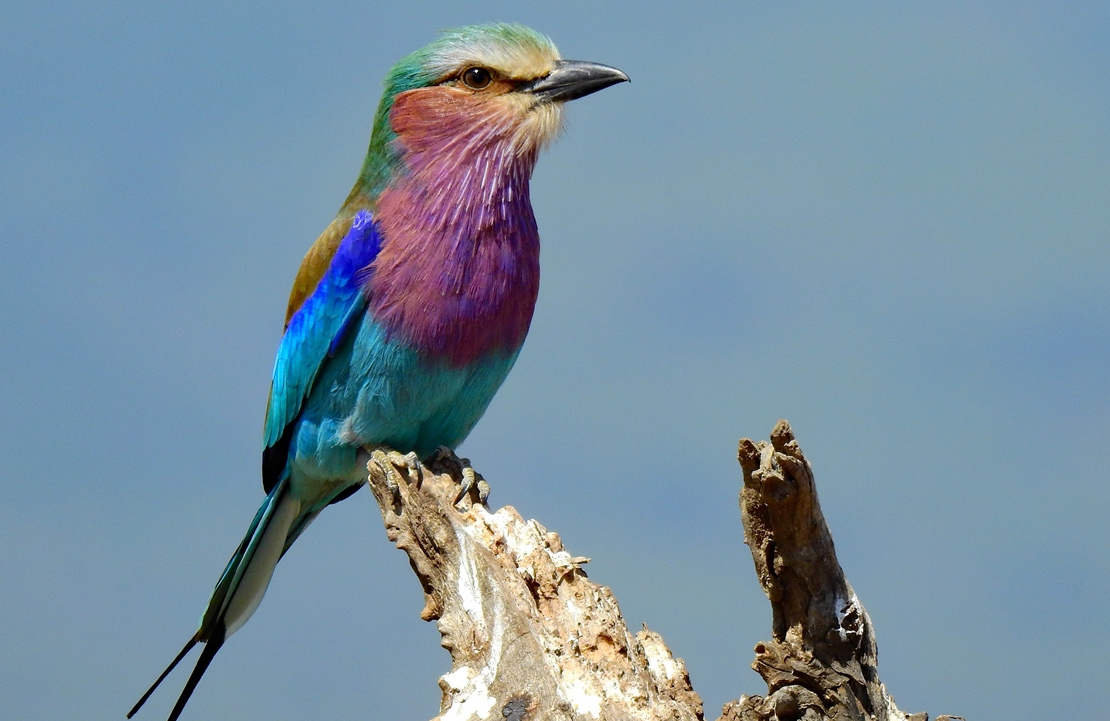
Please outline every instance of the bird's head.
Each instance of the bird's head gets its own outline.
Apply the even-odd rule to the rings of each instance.
[[[533,161],[539,150],[559,134],[564,103],[629,79],[621,70],[596,63],[562,60],[554,44],[546,37],[526,27],[513,24],[490,24],[463,27],[445,32],[437,40],[397,62],[386,78],[384,93],[375,118],[370,147],[361,178],[363,192],[376,197],[399,166],[412,170],[431,161],[462,163],[462,156],[491,148]]]

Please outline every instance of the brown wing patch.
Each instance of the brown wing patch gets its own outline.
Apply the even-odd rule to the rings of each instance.
[[[314,243],[304,257],[293,284],[288,304],[285,325],[287,326],[295,313],[300,309],[304,302],[315,290],[319,282],[327,270],[342,240],[350,229],[354,215],[344,213],[331,222]]]

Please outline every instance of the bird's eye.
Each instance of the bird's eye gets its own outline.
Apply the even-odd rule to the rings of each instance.
[[[464,84],[470,89],[479,90],[486,88],[492,81],[492,74],[488,69],[476,66],[468,68],[464,71],[461,77]]]

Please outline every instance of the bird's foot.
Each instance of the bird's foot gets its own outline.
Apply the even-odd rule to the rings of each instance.
[[[387,487],[391,494],[394,508],[399,512],[401,501],[400,483],[405,482],[412,487],[419,488],[423,481],[423,465],[417,455],[413,451],[405,455],[388,447],[379,447],[371,450],[371,459],[383,473]],[[398,470],[403,468],[407,477],[403,479]]]
[[[469,459],[459,457],[450,449],[445,446],[440,446],[425,462],[426,466],[450,473],[453,477],[458,479],[460,489],[453,505],[458,506],[468,495],[472,501],[485,506],[490,492],[490,487],[483,477],[474,470]]]

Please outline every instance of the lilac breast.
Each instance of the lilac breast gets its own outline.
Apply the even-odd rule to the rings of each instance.
[[[445,359],[453,366],[467,365],[490,354],[508,354],[516,351],[524,341],[534,309],[539,284],[539,237],[528,194],[531,165],[527,158],[500,164],[494,158],[472,166],[487,170],[442,174],[429,180],[425,175],[410,174],[399,177],[381,194],[376,215],[383,235],[383,248],[372,267],[368,285],[371,313],[391,337],[398,338],[430,356]]]
[[[539,237],[529,198],[530,177],[540,148],[528,123],[535,117],[504,99],[478,97],[442,85],[405,92],[396,97],[390,115],[398,161],[374,211],[382,237],[382,249],[368,276],[370,311],[389,336],[414,346],[418,351],[456,366],[467,365],[492,354],[510,355],[522,345],[534,310],[539,281]]]

